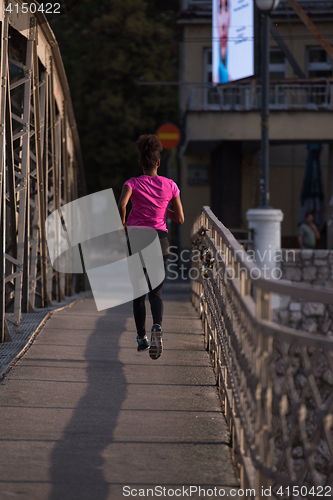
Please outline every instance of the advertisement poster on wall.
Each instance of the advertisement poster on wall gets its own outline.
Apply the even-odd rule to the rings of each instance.
[[[253,76],[254,72],[254,4],[253,0],[213,0],[212,33],[213,61],[213,84],[225,83]]]

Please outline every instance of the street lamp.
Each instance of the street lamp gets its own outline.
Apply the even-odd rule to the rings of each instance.
[[[277,8],[278,5],[280,0],[255,0],[256,6],[263,12],[269,12]]]
[[[269,48],[270,22],[269,13],[273,10],[277,8],[280,0],[255,0],[256,5],[262,13],[262,46],[261,69],[262,91],[261,125],[261,169],[260,192],[260,208],[269,208]]]
[[[255,254],[256,265],[265,273],[264,277],[275,279],[280,278],[276,274],[276,269],[278,265],[275,259],[276,252],[281,251],[281,223],[283,219],[283,215],[282,211],[278,209],[274,209],[269,206],[269,46],[270,24],[269,13],[278,6],[280,0],[255,0],[257,7],[261,10],[262,16],[262,59],[261,63],[262,85],[262,109],[261,126],[262,130],[261,147],[261,178],[260,185],[261,191],[260,206],[254,209],[247,210],[246,215],[249,224],[248,227],[253,230],[253,243]],[[266,273],[268,269],[268,276]]]

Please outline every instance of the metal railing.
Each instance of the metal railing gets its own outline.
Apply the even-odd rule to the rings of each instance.
[[[211,84],[200,84],[195,86],[191,86],[187,99],[187,110],[192,111],[242,111],[259,110],[261,107],[261,85],[232,85],[214,86]],[[271,110],[333,110],[333,84],[318,83],[312,84],[270,84],[269,105]]]
[[[194,251],[201,255],[191,259],[191,290],[192,302],[202,317],[205,346],[210,353],[221,398],[232,437],[232,446],[235,465],[239,468],[241,488],[256,490],[246,498],[267,499],[262,489],[272,488],[272,498],[297,498],[297,491],[305,498],[317,498],[319,491],[330,492],[333,479],[333,390],[333,339],[281,326],[272,322],[272,294],[293,296],[306,301],[315,301],[333,305],[333,293],[324,288],[281,280],[277,281],[261,278],[259,269],[248,259],[248,255],[231,233],[214,215],[208,207],[203,207],[193,226]],[[323,378],[323,371],[332,378],[328,384]],[[320,452],[321,461],[316,456]]]
[[[0,0],[1,24],[1,54],[0,77],[2,83],[0,97],[0,128],[1,132],[0,149],[0,176],[1,248],[0,269],[1,283],[0,304],[2,321],[0,342],[11,340],[7,321],[16,326],[20,324],[22,312],[33,312],[35,307],[47,307],[54,301],[59,301],[84,287],[81,276],[59,273],[53,270],[46,246],[45,221],[49,214],[85,193],[85,185],[78,133],[72,108],[70,93],[58,46],[54,35],[43,14],[20,13],[12,17],[5,9],[7,2]]]

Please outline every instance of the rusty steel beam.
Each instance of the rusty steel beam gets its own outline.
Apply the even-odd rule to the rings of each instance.
[[[287,0],[290,5],[305,25],[315,37],[320,44],[333,60],[333,48],[315,25],[296,0]]]

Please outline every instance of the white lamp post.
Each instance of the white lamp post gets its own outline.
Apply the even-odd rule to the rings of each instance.
[[[262,35],[261,68],[262,90],[262,108],[261,112],[262,116],[261,125],[262,130],[261,143],[261,172],[260,191],[261,193],[260,206],[267,208],[269,207],[269,48],[270,22],[269,13],[278,6],[280,0],[255,0],[256,5],[262,12]]]
[[[261,128],[261,156],[260,205],[257,209],[249,209],[246,215],[249,222],[249,228],[254,229],[254,247],[256,254],[257,265],[264,270],[266,268],[269,272],[266,277],[275,277],[273,273],[276,264],[274,260],[275,252],[281,248],[281,223],[283,216],[281,210],[272,209],[269,205],[269,47],[270,25],[269,13],[278,6],[280,0],[255,0],[256,6],[262,11],[262,38],[261,42],[262,46],[261,69],[262,91]]]

